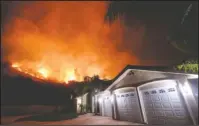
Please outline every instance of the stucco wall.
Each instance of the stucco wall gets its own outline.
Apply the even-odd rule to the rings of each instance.
[[[88,95],[88,93],[87,93],[83,95],[82,99],[82,103],[85,107],[87,105]]]

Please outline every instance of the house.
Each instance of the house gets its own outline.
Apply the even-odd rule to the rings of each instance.
[[[97,114],[95,111],[96,108],[94,104],[95,104],[95,103],[94,99],[95,100],[94,96],[98,93],[102,91],[108,87],[111,83],[113,81],[107,80],[100,80],[96,83],[90,83],[89,87],[92,89],[88,91],[82,95],[81,95],[77,97],[76,98],[76,109],[77,113],[84,113],[91,112]]]
[[[77,113],[85,113],[90,111],[91,101],[90,97],[90,93],[88,92],[84,94],[83,95],[76,98],[77,104],[76,103],[77,107]]]
[[[155,124],[166,125],[176,124],[183,125],[198,124],[198,75],[194,74],[186,74],[182,73],[166,72],[167,67],[136,66],[135,66],[128,65],[114,78],[112,84],[105,90],[95,95],[95,108],[95,112],[96,112],[103,116],[108,116],[114,118],[112,119],[148,124]]]

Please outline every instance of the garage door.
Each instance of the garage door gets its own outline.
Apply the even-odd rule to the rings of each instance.
[[[119,119],[119,120],[135,122],[141,122],[142,118],[141,117],[141,113],[138,99],[137,94],[134,90],[134,92],[132,91],[133,92],[120,93],[116,94],[116,103]]]
[[[104,112],[103,110],[104,114],[102,115],[112,117],[112,106],[110,96],[106,96],[105,98],[104,96],[103,104]]]
[[[168,124],[166,125],[174,124],[183,125],[192,124],[192,122],[190,119],[190,117],[186,108],[186,106],[176,86],[176,82],[174,81],[168,81],[170,82],[171,86],[155,88],[152,86],[150,86],[152,87],[145,90],[140,90],[141,94],[142,94],[143,106],[145,113],[146,111],[146,117],[149,125],[150,124]],[[161,81],[158,82],[160,85],[161,83]],[[157,85],[157,82],[156,83],[153,83]],[[168,86],[169,84],[169,83],[167,84]]]

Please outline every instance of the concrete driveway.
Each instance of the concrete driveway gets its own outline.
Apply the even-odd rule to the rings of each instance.
[[[33,124],[50,125],[143,125],[141,124],[128,122],[124,121],[119,121],[111,119],[113,118],[107,117],[98,116],[94,116],[91,114],[84,114],[86,115],[81,115],[76,118],[72,119],[59,121],[55,121],[51,122],[52,121],[45,122],[31,121],[27,121],[15,122],[14,120],[20,119],[18,118],[20,117],[16,117],[14,118],[15,117],[5,120],[7,119],[4,119],[8,117],[3,117],[1,121],[2,124],[22,124],[20,125],[27,124]],[[8,122],[5,122],[6,121]]]

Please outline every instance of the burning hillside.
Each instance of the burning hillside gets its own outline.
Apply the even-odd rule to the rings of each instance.
[[[66,82],[70,80],[82,80],[84,76],[92,76],[96,74],[103,78],[112,78],[127,64],[131,63],[138,64],[137,58],[127,52],[120,52],[117,47],[122,46],[123,25],[119,20],[110,25],[104,23],[104,17],[107,7],[107,2],[27,2],[18,5],[9,21],[5,25],[5,29],[2,38],[3,53],[4,61],[12,63],[12,67],[21,72],[39,78],[56,80],[60,82]]]

